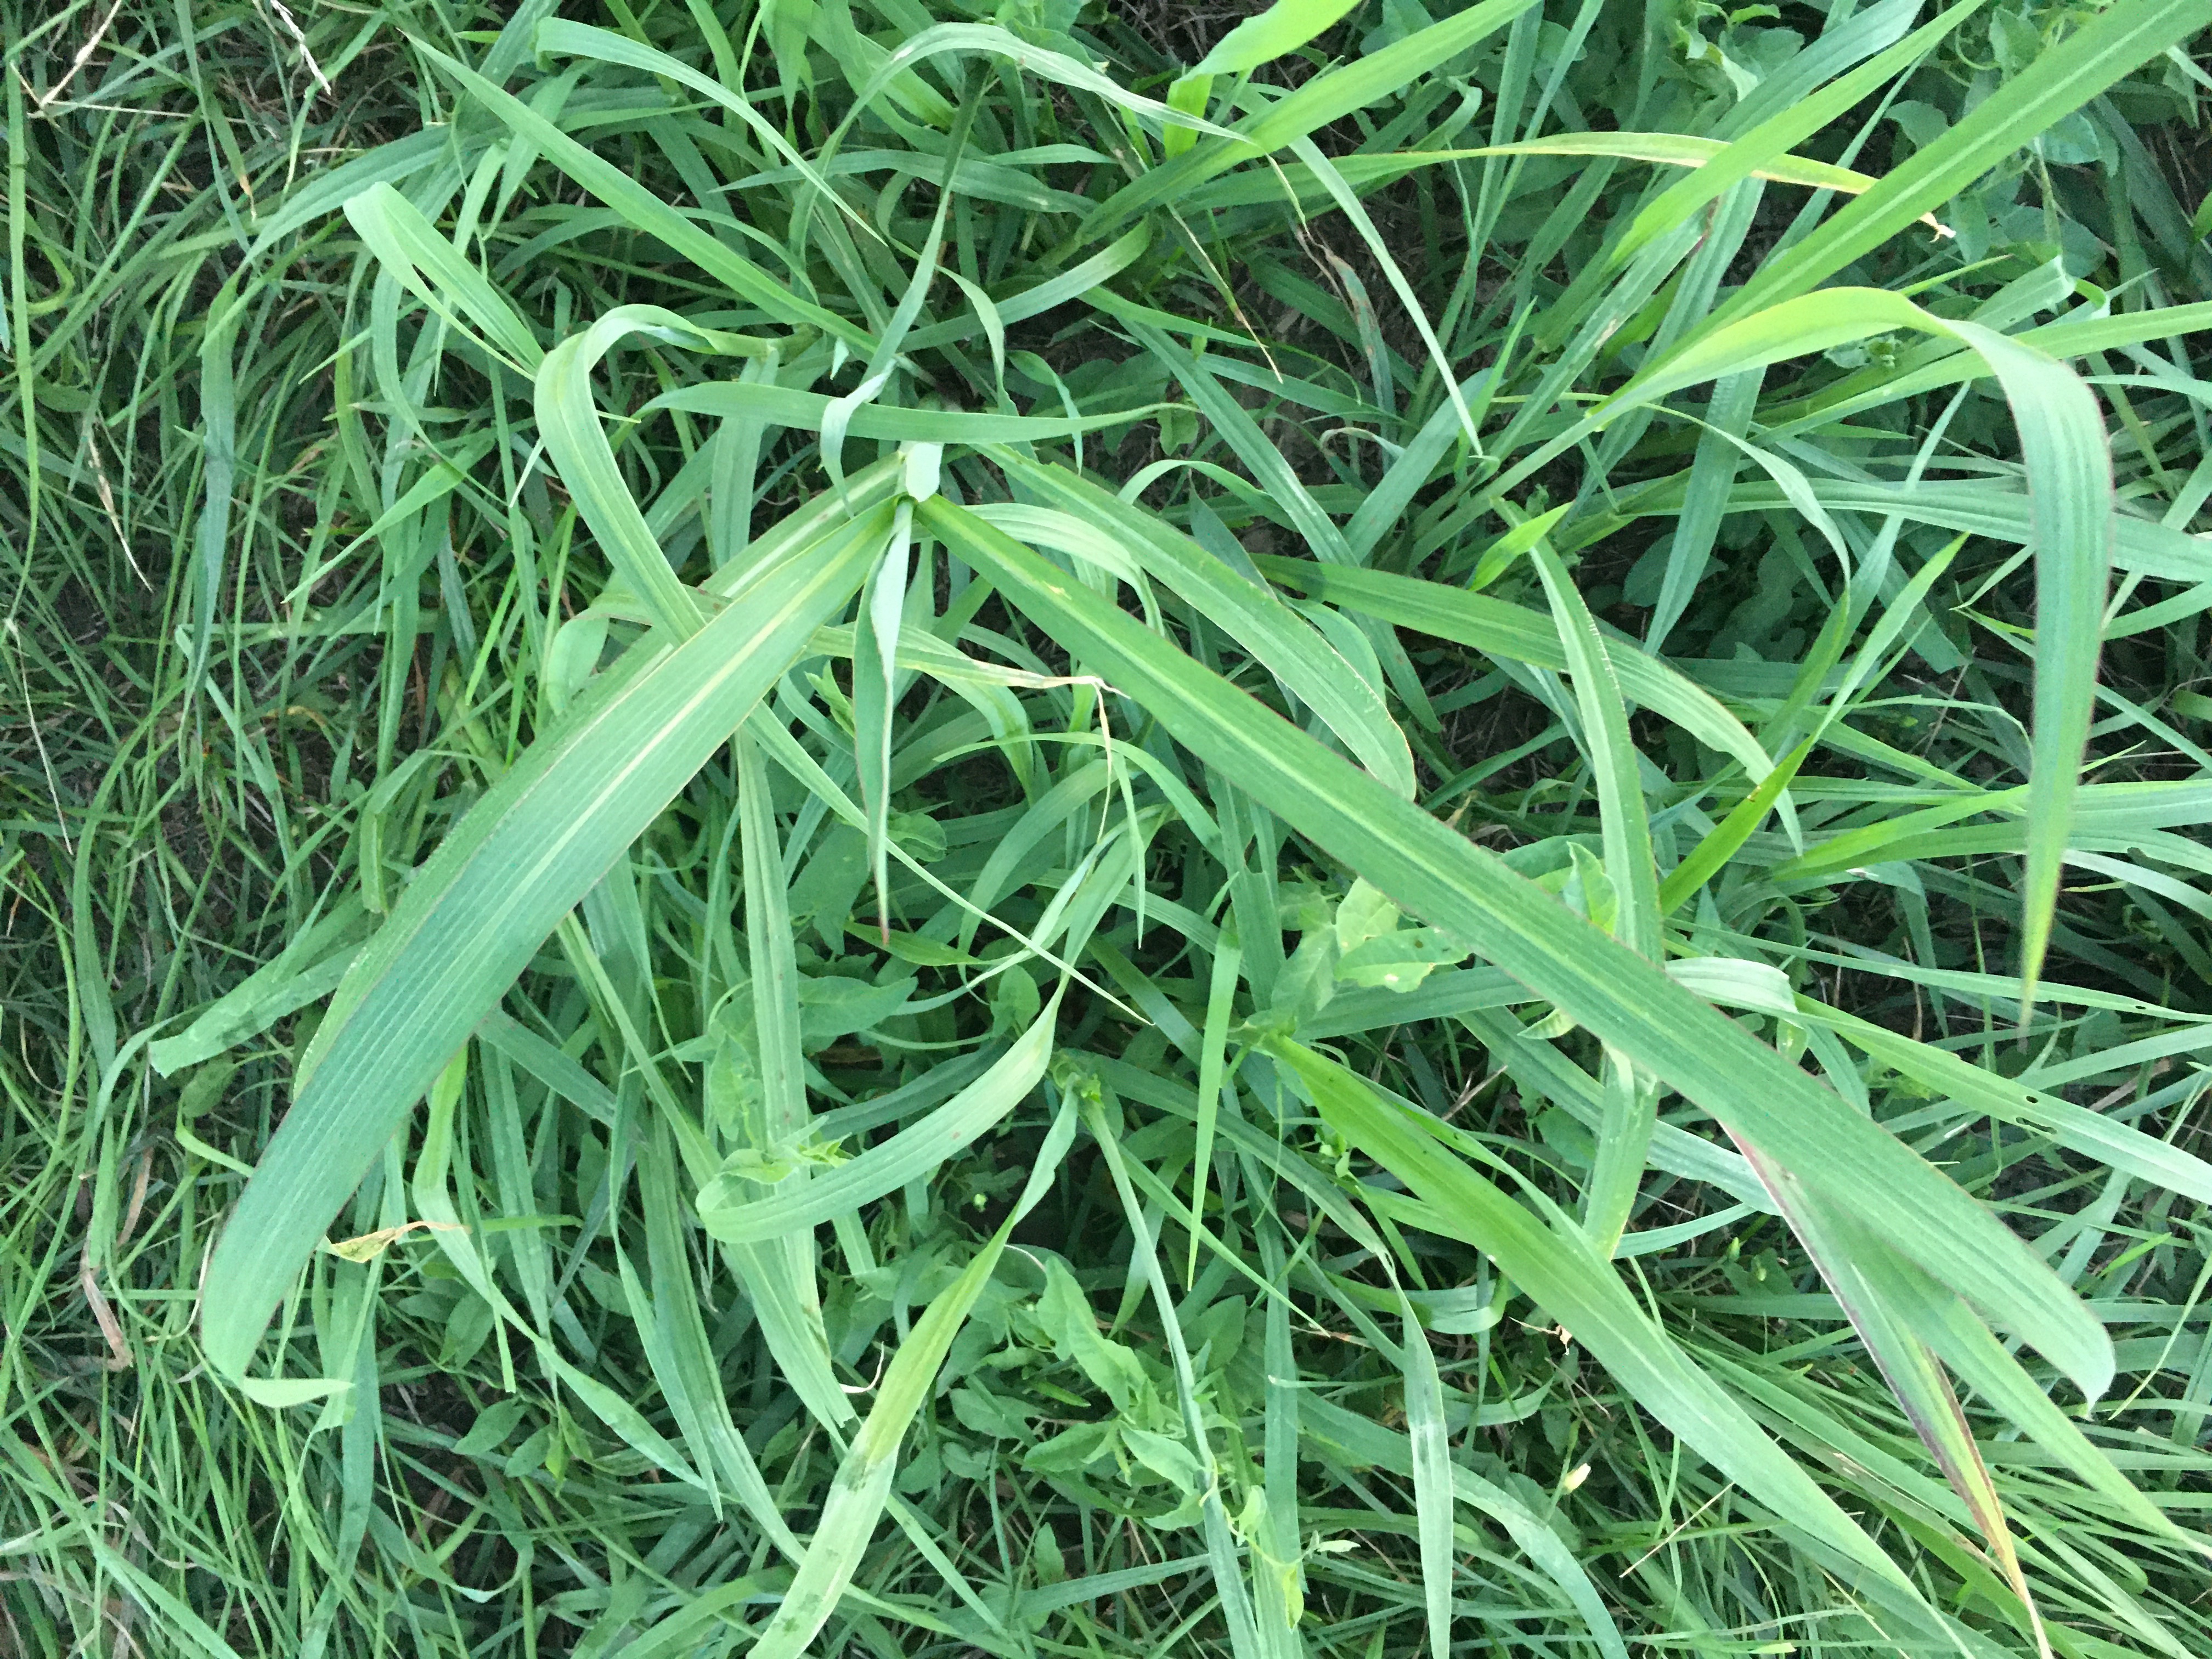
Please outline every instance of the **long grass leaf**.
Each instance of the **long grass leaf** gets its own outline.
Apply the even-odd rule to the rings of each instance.
[[[2112,1346],[2100,1324],[2053,1276],[2048,1264],[1925,1162],[1638,957],[1568,915],[1541,892],[1409,804],[1399,801],[1257,703],[1197,666],[1095,597],[1059,580],[1036,556],[941,500],[927,504],[921,515],[1023,609],[1041,618],[1195,751],[1414,914],[1431,919],[1727,1125],[1751,1137],[1793,1171],[1869,1224],[1898,1234],[1914,1259],[2035,1346],[2094,1396],[2112,1376]]]
[[[760,1659],[799,1659],[831,1616],[860,1561],[890,1493],[898,1449],[914,1418],[930,1395],[947,1353],[994,1270],[1012,1231],[1048,1188],[1075,1131],[1073,1105],[1064,1108],[1042,1146],[1022,1195],[1006,1220],[951,1285],[939,1293],[894,1354],[876,1391],[876,1401],[847,1451],[822,1508],[816,1532],[776,1613],[762,1630],[750,1651]]]
[[[2040,53],[2020,73],[2005,81],[1937,141],[1916,153],[1832,220],[1780,257],[1770,260],[1705,322],[1709,332],[1805,292],[1969,185],[2024,142],[2094,98],[2131,70],[2212,23],[2212,6],[2204,0],[2122,0],[2072,30],[2060,47]]]
[[[723,741],[781,673],[815,627],[849,599],[885,532],[880,515],[832,533],[808,556],[773,571],[685,642],[648,644],[621,671],[609,671],[561,726],[505,775],[423,868],[337,990],[301,1070],[295,1101],[223,1232],[208,1267],[202,1335],[210,1359],[228,1375],[242,1375],[255,1342],[312,1247],[413,1103],[558,921]]]
[[[1653,1413],[1777,1512],[1873,1575],[1903,1590],[1905,1583],[1892,1562],[1711,1378],[1692,1364],[1638,1309],[1611,1268],[1569,1229],[1549,1226],[1456,1158],[1341,1066],[1285,1040],[1273,1047],[1324,1117],[1427,1202],[1428,1225],[1444,1228],[1484,1249],[1511,1279],[1565,1325]]]

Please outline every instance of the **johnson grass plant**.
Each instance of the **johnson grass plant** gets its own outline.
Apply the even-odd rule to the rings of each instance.
[[[2201,1655],[2212,1649],[2205,1061],[2212,1045],[2211,459],[2201,361],[2212,309],[2206,3],[1773,6],[1435,0],[657,0],[27,5],[3,9],[7,260],[0,299],[0,1651],[33,1655],[1116,1656]]]

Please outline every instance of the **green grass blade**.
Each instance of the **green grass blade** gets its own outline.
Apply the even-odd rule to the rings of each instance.
[[[785,323],[811,328],[865,353],[873,348],[872,336],[830,310],[799,297],[759,267],[681,215],[611,162],[583,146],[524,102],[432,46],[417,42],[417,50],[443,70],[520,138],[531,143],[581,185],[641,230],[665,241],[751,302]]]
[[[1286,459],[1251,416],[1203,362],[1148,322],[1124,319],[1134,337],[1181,382],[1192,401],[1245,465],[1266,494],[1279,505],[1316,556],[1333,564],[1352,564],[1353,558],[1339,527],[1316,501]]]
[[[1091,213],[1074,235],[1078,243],[1088,243],[1119,231],[1130,219],[1195,189],[1203,181],[1243,161],[1255,159],[1393,94],[1435,64],[1455,56],[1507,24],[1534,3],[1534,0],[1482,0],[1482,3],[1431,25],[1347,64],[1326,71],[1233,130],[1234,136],[1206,143],[1124,185]]]
[[[1441,1381],[1427,1331],[1422,1328],[1413,1307],[1401,1294],[1407,1426],[1412,1453],[1412,1474],[1430,1650],[1442,1656],[1452,1651],[1454,1551],[1453,1514],[1455,1496]]]
[[[538,26],[533,42],[538,53],[581,57],[641,70],[682,83],[738,116],[750,131],[820,193],[839,207],[856,227],[866,230],[866,223],[774,125],[761,115],[751,100],[704,74],[658,50],[608,30],[550,16]]]
[[[2105,599],[2118,534],[2111,462],[2101,413],[2086,385],[2064,363],[1976,324],[1937,319],[1901,296],[1881,289],[1832,289],[1788,301],[1704,336],[1632,381],[1608,407],[1655,399],[1684,386],[1899,327],[1957,339],[1978,352],[2002,386],[2017,428],[2028,480],[2032,548],[2036,558],[2035,701],[2029,834],[2022,898],[2021,970],[2027,1012],[2045,953],[2094,706]]]
[[[1171,404],[1155,404],[1089,416],[1050,416],[987,414],[967,411],[896,408],[870,403],[852,407],[846,422],[845,435],[901,442],[1003,443],[1043,441],[1125,425]],[[755,418],[775,425],[819,432],[840,400],[823,394],[763,383],[721,381],[681,387],[656,398],[641,410],[676,410],[729,418]]]
[[[853,703],[855,763],[867,815],[866,836],[879,938],[887,941],[890,926],[888,822],[890,807],[894,714],[898,690],[898,646],[906,597],[911,544],[911,502],[897,502],[893,528],[884,554],[866,584],[854,633]]]
[[[1267,575],[1326,603],[1517,662],[1565,672],[1569,661],[1553,619],[1523,606],[1383,571],[1344,568],[1269,556],[1258,562]],[[1752,733],[1711,695],[1668,664],[1625,642],[1607,651],[1608,660],[1625,696],[1672,720],[1707,745],[1735,758],[1756,778],[1766,777],[1773,764]]]
[[[1514,1493],[1455,1462],[1449,1468],[1455,1498],[1495,1520],[1535,1565],[1559,1587],[1586,1625],[1591,1638],[1605,1659],[1626,1659],[1628,1650],[1617,1621],[1587,1572],[1547,1516]],[[1358,1462],[1410,1476],[1413,1466],[1409,1438],[1364,1415],[1316,1395],[1303,1402],[1310,1437],[1320,1443],[1345,1449]]]
[[[2212,1204],[2212,1164],[2123,1122],[2042,1090],[2032,1089],[1972,1064],[1942,1048],[1834,1009],[1802,1011],[1883,1064],[1932,1087],[1960,1109],[2045,1133],[2071,1151],[2166,1190]]]
[[[590,383],[591,372],[609,350],[635,333],[694,349],[753,356],[766,350],[765,344],[702,329],[659,307],[620,307],[545,355],[537,375],[535,404],[543,440],[580,513],[625,582],[647,606],[655,621],[683,639],[698,629],[697,605],[672,569],[661,547],[623,480],[603,429]]]
[[[1615,936],[1631,950],[1656,961],[1660,953],[1660,907],[1658,884],[1638,753],[1629,731],[1626,707],[1607,647],[1587,606],[1558,556],[1540,536],[1529,549],[1551,606],[1580,714],[1589,763],[1595,779],[1606,867],[1621,902]]]
[[[1872,1225],[1892,1231],[1920,1263],[2028,1340],[2094,1396],[2111,1381],[2112,1350],[2102,1326],[2053,1276],[2050,1266],[1924,1161],[1640,958],[1570,915],[1540,890],[1162,642],[1105,603],[1058,580],[1036,556],[940,499],[921,510],[931,526],[1007,595],[1155,714],[1179,740],[1408,909],[1449,931],[1732,1128],[1752,1137],[1786,1166]]]
[[[774,570],[683,645],[648,645],[623,670],[610,670],[558,729],[504,776],[416,878],[337,993],[302,1068],[295,1101],[217,1244],[208,1270],[202,1337],[210,1361],[227,1375],[242,1375],[258,1336],[314,1243],[382,1146],[478,1018],[489,1011],[547,934],[722,742],[774,683],[819,623],[850,599],[886,528],[880,514],[832,534],[808,557]]]
[[[1188,601],[1218,627],[1237,639],[1320,717],[1377,780],[1410,799],[1414,792],[1413,763],[1403,732],[1391,718],[1380,694],[1312,626],[1266,588],[1246,579],[1198,544],[1066,468],[1029,460],[1009,450],[994,451],[994,458],[1048,501],[1055,501],[1075,520],[1095,526],[1122,542],[1144,569]]]
[[[1294,1043],[1279,1040],[1272,1048],[1327,1120],[1406,1184],[1427,1205],[1419,1224],[1447,1230],[1486,1250],[1504,1273],[1570,1330],[1645,1407],[1778,1514],[1835,1549],[1839,1555],[1902,1590],[1905,1582],[1888,1558],[1709,1376],[1694,1365],[1637,1305],[1616,1275],[1571,1228],[1547,1225],[1449,1152],[1345,1069]]]
[[[544,355],[534,334],[489,282],[391,183],[380,181],[343,204],[346,218],[371,251],[400,281],[458,327],[471,324],[525,374],[535,374]]]
[[[1837,120],[1890,79],[1906,72],[1982,6],[1982,0],[1961,0],[1907,36],[1807,98],[1784,107],[1699,163],[1698,172],[1673,185],[1642,210],[1609,252],[1612,263],[1620,266],[1648,242],[1716,199],[1733,185],[1750,176],[1783,177],[1766,169],[1801,141]],[[1835,189],[1833,181],[1800,175],[1786,181]],[[1861,175],[1850,193],[1857,194],[1875,183]]]
[[[1729,864],[1751,835],[1762,823],[1814,746],[1814,739],[1808,738],[1787,756],[1717,825],[1667,877],[1661,886],[1658,901],[1662,914],[1671,915]]]
[[[801,1549],[779,1510],[748,1444],[736,1426],[707,1329],[682,1223],[683,1205],[670,1136],[665,1124],[641,1146],[638,1167],[655,1318],[663,1333],[660,1342],[691,1405],[695,1421],[687,1432],[699,1445],[698,1467],[716,1473],[716,1495],[726,1491],[779,1548],[795,1561]]]
[[[2100,94],[2134,68],[2212,24],[2212,6],[2204,0],[2124,0],[2092,17],[1992,92],[1935,143],[1917,152],[1832,219],[1781,256],[1770,260],[1706,322],[1712,331],[1811,289],[1964,189],[2034,135]]]
[[[755,1153],[775,1156],[801,1142],[809,1127],[799,970],[783,854],[767,770],[754,733],[771,724],[757,710],[732,744],[738,783],[739,844],[744,872],[746,953],[759,1095],[737,1137]],[[855,1411],[835,1376],[820,1298],[814,1241],[811,1230],[786,1229],[761,1243],[732,1243],[729,1254],[759,1309],[764,1337],[784,1376],[820,1422],[835,1425],[850,1421]],[[810,1174],[803,1164],[787,1177],[789,1196],[803,1194]],[[893,523],[876,534],[871,547],[879,550],[884,536],[896,533],[896,508],[877,510]],[[704,1184],[708,1171],[695,1167],[692,1176]]]
[[[220,599],[237,465],[234,357],[238,333],[246,317],[235,276],[225,283],[209,307],[207,325],[201,342],[201,413],[204,428],[204,502],[197,529],[194,567],[198,579],[191,590],[191,650],[187,690],[197,691],[205,673],[216,614]],[[30,479],[33,486],[31,533],[35,535],[37,454],[32,448]],[[27,348],[17,365],[27,387],[31,368]],[[19,272],[17,301],[22,301]]]
[[[1193,1158],[1193,1215],[1203,1217],[1211,1178],[1212,1146],[1225,1071],[1229,1027],[1242,966],[1242,951],[1232,935],[1225,932],[1212,957],[1200,1056],[1197,1132]],[[1195,1276],[1198,1239],[1194,1231],[1186,1266],[1186,1284]]]
[[[1246,17],[1222,36],[1192,70],[1193,75],[1244,75],[1306,45],[1338,22],[1357,3],[1357,0],[1276,0],[1263,10]]]
[[[1480,459],[1482,452],[1475,420],[1465,399],[1449,359],[1431,327],[1424,307],[1384,237],[1342,175],[1309,137],[1294,139],[1291,147],[1324,187],[1369,247],[1407,311],[1444,386],[1447,397],[1473,453]]]
[[[1966,1419],[1934,1353],[1897,1315],[1900,1288],[1893,1282],[1900,1272],[1916,1271],[1892,1257],[1886,1247],[1828,1208],[1747,1143],[1742,1148],[1842,1308],[1927,1449],[1980,1531],[2007,1582],[2039,1624],[2034,1601],[2021,1567],[2004,1507]]]
[[[701,1224],[711,1236],[728,1243],[762,1243],[853,1210],[921,1178],[989,1130],[1026,1097],[1042,1077],[1050,1053],[1060,999],[1056,993],[1039,1017],[986,1073],[930,1115],[848,1161],[813,1175],[801,1192],[750,1198],[738,1188],[757,1184],[717,1178],[697,1198]]]
[[[822,1510],[816,1531],[781,1604],[749,1651],[759,1659],[796,1659],[809,1649],[854,1577],[890,1493],[899,1448],[916,1413],[929,1398],[947,1352],[996,1267],[1012,1230],[1048,1189],[1074,1134],[1075,1118],[1072,1104],[1063,1108],[1044,1144],[1020,1200],[1006,1219],[951,1285],[939,1293],[894,1354],[876,1391],[876,1401],[842,1462]]]

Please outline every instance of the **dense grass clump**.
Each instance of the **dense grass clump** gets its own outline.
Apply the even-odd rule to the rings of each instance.
[[[1712,6],[1565,0],[659,0],[22,5],[3,3],[7,260],[0,291],[0,1654],[1093,1656],[2200,1655],[2211,1650],[2204,1051],[2212,1047],[2211,461],[2201,360],[2212,301],[2204,3]]]

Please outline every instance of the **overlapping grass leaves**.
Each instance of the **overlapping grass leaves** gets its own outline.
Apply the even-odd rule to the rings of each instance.
[[[1607,8],[1277,6],[1217,40],[1094,9],[689,4],[577,23],[523,7],[488,42],[412,17],[410,113],[296,154],[191,99],[215,179],[128,270],[211,325],[94,368],[123,266],[33,228],[49,140],[140,98],[141,22],[87,50],[80,111],[52,29],[12,48],[9,318],[32,514],[19,685],[46,698],[0,863],[39,941],[10,984],[12,1152],[91,1199],[68,1228],[8,1233],[16,1409],[9,1513],[63,1514],[89,1459],[161,1537],[152,1556],[93,1521],[0,1525],[37,1560],[30,1650],[112,1601],[181,1645],[375,1652],[394,1630],[480,1650],[871,1648],[1297,1654],[1332,1644],[1885,1643],[1923,1651],[2189,1650],[2199,1159],[2203,706],[2151,642],[2202,623],[2203,427],[2190,391],[2188,211],[2134,130],[2186,115],[2185,6],[2063,16],[1733,17],[1644,35]],[[186,528],[172,617],[82,645],[82,595],[115,617],[163,526]],[[270,1515],[290,1574],[204,1546],[199,1513]],[[377,63],[332,13],[297,36],[341,89]],[[130,715],[72,722],[58,673]],[[180,46],[238,64],[235,27]]]

